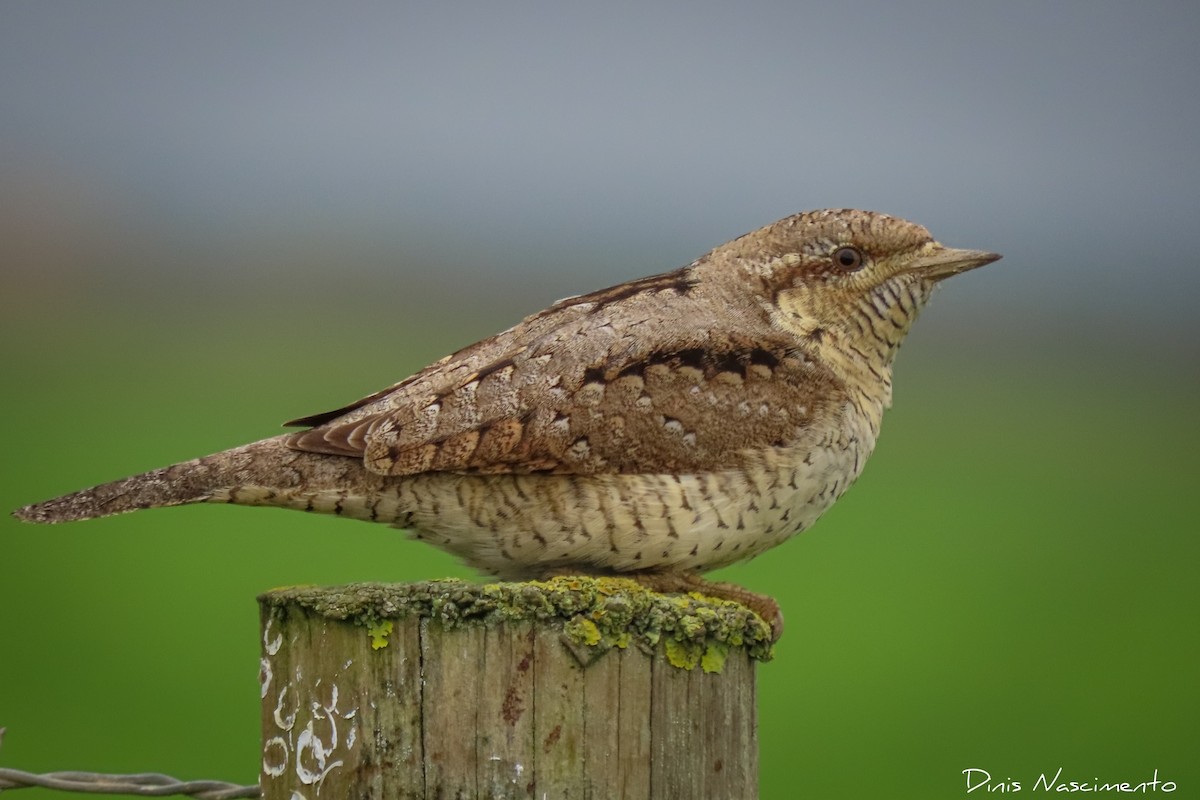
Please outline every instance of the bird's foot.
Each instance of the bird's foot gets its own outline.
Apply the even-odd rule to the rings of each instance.
[[[733,583],[711,581],[692,573],[641,572],[627,575],[650,590],[662,593],[684,593],[695,592],[718,599],[731,601],[747,607],[767,623],[771,630],[772,642],[778,641],[782,634],[784,626],[783,615],[777,602],[771,597],[753,592]]]

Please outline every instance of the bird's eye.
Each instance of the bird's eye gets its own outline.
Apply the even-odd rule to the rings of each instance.
[[[851,271],[859,269],[863,264],[864,260],[861,251],[853,247],[841,247],[833,254],[833,261],[844,270]]]

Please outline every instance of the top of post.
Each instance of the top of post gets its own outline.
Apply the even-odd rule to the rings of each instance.
[[[296,607],[332,620],[347,620],[365,625],[377,649],[386,646],[389,620],[412,617],[426,618],[447,628],[514,622],[563,624],[564,640],[584,665],[612,648],[633,646],[652,654],[661,645],[669,663],[686,670],[698,666],[708,672],[719,672],[730,649],[743,648],[752,659],[767,660],[772,656],[771,630],[757,615],[739,604],[695,594],[663,595],[649,590],[627,578],[571,576],[542,581],[475,584],[456,579],[406,584],[364,583],[330,587],[293,587],[271,590],[258,598],[264,609],[283,611]]]

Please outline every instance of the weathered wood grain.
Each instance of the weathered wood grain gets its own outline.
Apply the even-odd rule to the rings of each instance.
[[[475,585],[452,581],[404,586],[372,585],[277,590],[260,597],[263,644],[262,672],[263,788],[266,800],[333,798],[635,798],[757,797],[754,660],[770,657],[770,633],[760,619],[735,604],[692,596],[658,596],[624,580],[569,578],[543,583]]]

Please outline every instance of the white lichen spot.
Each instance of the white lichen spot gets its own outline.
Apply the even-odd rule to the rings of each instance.
[[[345,761],[334,756],[355,746],[361,738],[356,718],[359,710],[357,706],[344,712],[339,708],[342,698],[339,684],[319,679],[307,686],[302,682],[285,686],[280,690],[274,713],[275,724],[286,734],[274,737],[264,744],[263,774],[272,777],[283,775],[291,764],[300,783],[317,787],[316,795],[320,796],[324,779],[335,769],[344,766]],[[340,738],[338,720],[347,720]]]
[[[339,689],[337,684],[331,684],[331,697],[330,704],[326,708],[327,710],[336,711],[339,697]]]
[[[263,634],[263,645],[267,656],[273,656],[277,654],[282,644],[282,634],[278,634],[272,639],[270,635],[271,630],[276,620],[272,617],[268,619]]]
[[[276,778],[284,774],[287,769],[289,748],[283,737],[275,736],[264,742],[262,764],[263,773],[269,777]]]
[[[266,697],[273,678],[273,671],[269,660],[266,656],[260,659],[260,700]]]
[[[290,683],[285,685],[280,689],[273,715],[274,723],[282,730],[291,730],[295,723],[299,708],[298,700],[291,709],[289,714],[284,712],[284,703],[289,691],[293,691]]]
[[[332,748],[327,749],[313,731],[313,726],[310,722],[297,738],[295,750],[295,773],[298,779],[306,785],[316,785],[318,796],[320,792],[320,784],[331,771],[343,765],[343,761],[339,760],[328,762],[328,755],[332,752]],[[312,754],[308,759],[305,754]]]
[[[694,447],[696,444],[696,434],[693,432],[688,432],[683,435],[682,440],[687,446]]]

